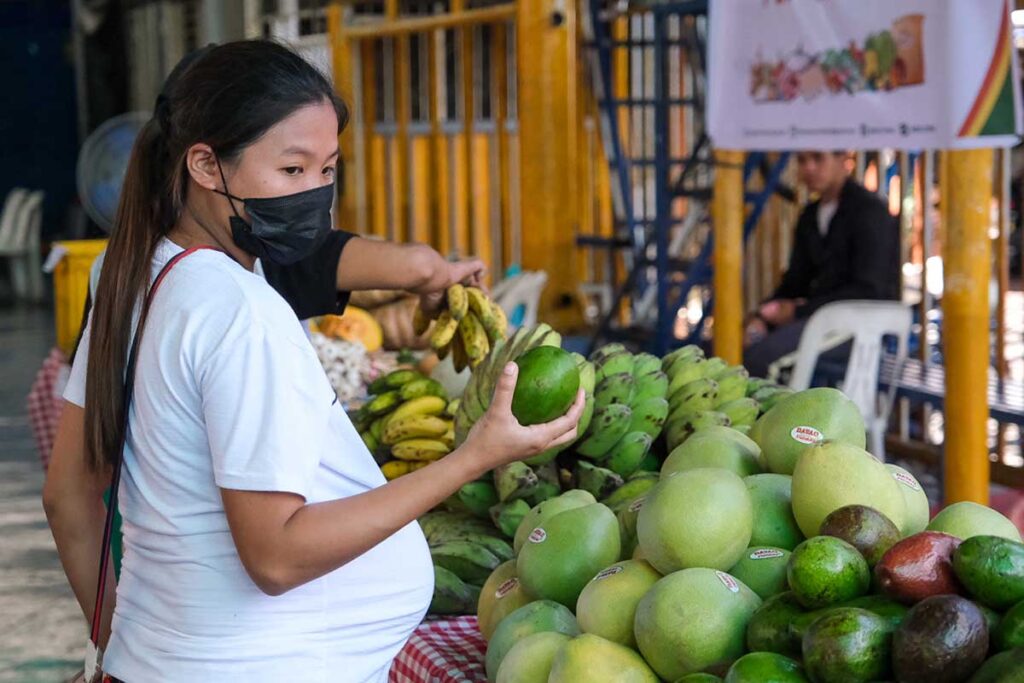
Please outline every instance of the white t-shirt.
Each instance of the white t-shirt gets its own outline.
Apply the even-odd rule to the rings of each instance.
[[[383,476],[338,402],[297,318],[284,300],[263,280],[218,251],[200,251],[185,258],[169,272],[155,297],[140,347],[119,498],[125,551],[104,670],[129,683],[149,681],[176,682],[386,681],[391,661],[424,616],[433,592],[433,572],[426,541],[415,522],[344,567],[274,598],[263,593],[251,581],[239,559],[223,509],[220,488],[293,492],[314,503],[355,495],[384,484]],[[87,329],[64,396],[69,402],[83,406],[89,334]],[[181,248],[165,239],[155,253],[152,276]]]

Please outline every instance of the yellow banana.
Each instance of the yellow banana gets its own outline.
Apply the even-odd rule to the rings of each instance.
[[[390,420],[384,430],[380,440],[387,445],[392,445],[400,441],[411,438],[420,437],[438,438],[442,436],[451,428],[452,422],[436,416],[419,414],[397,420]]]
[[[414,334],[420,336],[427,332],[430,325],[430,321],[424,313],[421,308],[417,307],[414,312],[412,322]]]
[[[474,366],[487,355],[489,348],[488,337],[480,320],[475,313],[469,313],[459,322],[459,331],[467,356]]]
[[[466,289],[462,284],[455,284],[448,288],[446,292],[448,307],[451,317],[460,322],[467,312],[468,308],[468,299]]]
[[[470,360],[466,351],[461,335],[456,335],[452,341],[450,346],[453,360],[453,365],[456,372],[462,372],[469,364]]]
[[[480,289],[476,287],[467,287],[465,290],[468,298],[469,308],[482,319],[486,316],[491,315],[490,306],[490,301],[484,292]]]
[[[389,418],[387,427],[394,422],[398,422],[410,417],[420,415],[427,415],[434,416],[439,415],[444,411],[447,406],[447,402],[442,398],[431,395],[409,400],[398,406],[391,414]]]
[[[413,463],[407,461],[397,460],[386,462],[379,467],[387,480],[391,481],[411,471],[411,467]]]
[[[453,317],[449,311],[443,311],[439,316],[436,323],[434,331],[431,336],[430,341],[431,346],[437,351],[450,344],[458,328],[459,321]]]
[[[497,322],[496,327],[496,334],[502,339],[506,339],[508,332],[508,322],[507,317],[503,309],[495,302],[491,300],[491,305]]]
[[[402,440],[392,446],[392,455],[400,460],[422,462],[432,462],[450,453],[450,448],[443,442],[436,439],[420,438]]]
[[[444,443],[451,449],[453,449],[455,444],[455,436],[454,427],[453,425],[443,434],[438,438]]]

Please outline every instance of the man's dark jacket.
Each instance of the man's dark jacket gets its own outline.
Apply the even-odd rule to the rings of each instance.
[[[805,318],[822,306],[833,301],[855,299],[898,299],[900,292],[900,254],[898,222],[890,214],[882,198],[852,180],[847,180],[840,193],[837,208],[825,236],[821,235],[817,223],[818,201],[805,206],[796,226],[789,266],[772,299],[806,299],[807,303],[797,307],[797,318]]]

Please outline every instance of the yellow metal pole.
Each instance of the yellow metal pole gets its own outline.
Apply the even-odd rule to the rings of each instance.
[[[943,297],[944,353],[946,361],[945,434],[945,502],[971,501],[988,504],[990,467],[987,439],[988,406],[987,399],[989,356],[989,303],[988,290],[991,273],[991,247],[988,235],[993,184],[992,180],[993,150],[948,151],[948,177],[944,187],[949,196],[942,198],[947,207]]]
[[[714,237],[713,265],[714,319],[713,349],[716,355],[733,364],[742,363],[743,283],[742,279],[744,202],[742,172],[743,152],[734,150],[715,150],[716,163],[712,210]]]
[[[563,0],[519,0],[517,22],[518,88],[520,129],[521,189],[520,193],[523,263],[525,269],[546,271],[549,279],[541,300],[540,318],[563,330],[579,321],[579,311],[572,303],[577,286],[575,260],[577,252],[574,242],[577,229],[575,190],[577,176],[575,164],[576,142],[576,29],[576,3]]]

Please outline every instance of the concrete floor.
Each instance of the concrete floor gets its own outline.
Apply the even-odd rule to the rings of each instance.
[[[43,360],[53,345],[53,314],[47,310],[0,308],[0,540],[0,680],[27,683],[59,682],[64,680],[80,668],[87,633],[86,624],[64,576],[43,511],[40,497],[44,476],[26,414],[25,397]]]

